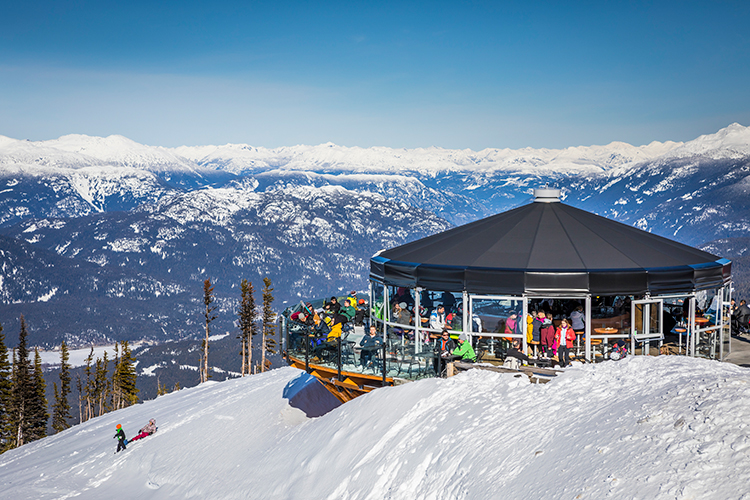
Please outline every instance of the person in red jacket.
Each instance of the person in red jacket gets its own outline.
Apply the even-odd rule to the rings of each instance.
[[[555,337],[558,347],[557,351],[559,364],[561,369],[570,364],[569,349],[573,347],[573,341],[575,340],[576,336],[575,332],[569,324],[567,320],[563,318],[560,323],[560,326],[557,328]]]

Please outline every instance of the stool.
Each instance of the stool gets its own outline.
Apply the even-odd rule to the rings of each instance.
[[[595,346],[602,345],[603,343],[602,339],[594,339],[593,337],[590,341],[592,349],[592,360],[595,360],[596,354],[596,350]],[[602,358],[604,355],[604,349],[602,346]]]
[[[576,356],[577,358],[581,356],[581,340],[585,332],[581,331],[577,331],[575,332],[576,336]]]
[[[681,354],[681,343],[682,335],[687,332],[687,329],[682,327],[677,327],[679,328],[674,328],[674,331],[679,334],[678,347],[678,353]]]
[[[528,344],[533,345],[534,356],[535,358],[539,355],[538,354],[537,346],[541,345],[539,341],[535,341],[531,340],[533,341],[528,342]]]

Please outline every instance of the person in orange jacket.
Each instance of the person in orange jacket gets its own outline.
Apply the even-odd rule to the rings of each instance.
[[[560,323],[560,326],[556,329],[555,339],[558,346],[557,353],[560,367],[563,368],[570,364],[569,349],[573,347],[573,341],[575,340],[576,336],[575,332],[569,324],[567,319],[563,318]]]

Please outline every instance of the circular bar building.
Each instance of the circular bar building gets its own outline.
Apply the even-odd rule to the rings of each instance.
[[[722,333],[727,322],[724,305],[730,300],[731,262],[703,251],[561,203],[558,189],[536,189],[533,203],[375,254],[371,259],[370,274],[372,301],[376,317],[384,333],[395,327],[411,329],[417,338],[435,330],[428,324],[431,311],[441,304],[452,314],[450,328],[490,340],[515,336],[502,329],[504,317],[514,313],[526,319],[532,309],[557,306],[558,316],[566,317],[577,302],[583,309],[585,316],[585,357],[592,360],[592,346],[601,345],[603,354],[609,341],[627,338],[633,346],[663,339],[665,334],[680,331],[680,353],[683,347],[688,354],[714,357],[723,355]],[[392,306],[406,303],[411,315],[410,325],[392,321]],[[525,350],[527,339],[525,328],[522,337]]]

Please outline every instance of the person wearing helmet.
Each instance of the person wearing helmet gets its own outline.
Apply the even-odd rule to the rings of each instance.
[[[124,431],[122,428],[121,424],[116,424],[116,433],[114,437],[118,439],[118,445],[117,449],[115,453],[117,453],[122,450],[126,450],[127,440]]]
[[[147,425],[140,429],[139,434],[129,441],[132,442],[143,438],[151,435],[156,432],[157,428],[155,423],[155,419],[152,418]]]
[[[368,314],[365,303],[364,299],[359,299],[358,303],[358,307],[354,317],[354,324],[358,326],[363,326],[365,319]]]

